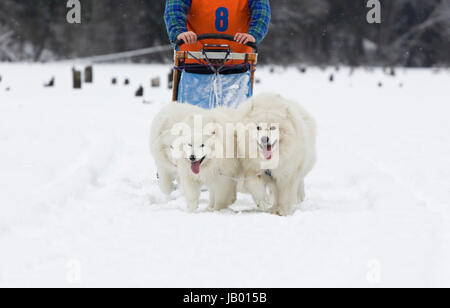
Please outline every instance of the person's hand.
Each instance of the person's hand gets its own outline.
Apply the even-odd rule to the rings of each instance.
[[[247,33],[237,33],[234,39],[237,43],[244,44],[244,45],[248,43],[255,43],[256,41],[256,39],[251,35]]]
[[[183,42],[186,44],[193,44],[197,43],[197,34],[191,31],[189,31],[181,34],[176,38],[179,40],[185,41]]]

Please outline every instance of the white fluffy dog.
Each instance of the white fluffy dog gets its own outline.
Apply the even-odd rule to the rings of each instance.
[[[235,157],[234,132],[227,131],[226,126],[232,120],[226,116],[231,112],[226,109],[217,109],[204,112],[200,118],[198,115],[191,115],[185,121],[187,133],[183,133],[182,145],[186,154],[178,163],[178,172],[181,190],[186,199],[189,211],[193,211],[197,210],[202,186],[206,186],[210,194],[209,208],[215,210],[222,210],[233,204],[236,200],[237,186],[236,177],[238,177],[240,167],[239,162]],[[227,133],[231,134],[227,140]]]
[[[238,111],[241,115],[241,118],[245,124],[255,127],[254,132],[249,128],[245,144],[239,141],[239,152],[243,158],[242,163],[244,183],[244,188],[253,195],[254,200],[260,207],[267,209],[270,205],[270,199],[268,198],[267,187],[274,193],[275,204],[273,204],[273,212],[280,215],[289,215],[293,213],[293,206],[303,201],[305,197],[304,180],[307,175],[312,169],[316,160],[316,125],[314,119],[301,107],[296,103],[287,100],[278,95],[270,94],[264,94],[255,97],[241,105]],[[255,156],[251,152],[251,148],[255,148]]]
[[[299,105],[274,94],[264,94],[253,98],[242,104],[237,110],[224,108],[206,110],[187,104],[172,103],[161,110],[152,124],[151,139],[151,150],[157,166],[161,191],[168,195],[174,190],[174,180],[178,181],[182,192],[185,197],[189,211],[197,211],[202,187],[206,185],[210,194],[209,208],[216,210],[224,209],[236,201],[237,189],[237,182],[241,182],[241,189],[251,194],[256,204],[264,210],[270,210],[279,215],[292,215],[294,205],[303,201],[305,197],[304,180],[315,164],[316,158],[316,124],[312,117]]]
[[[177,177],[177,160],[172,156],[173,144],[178,136],[172,134],[172,129],[176,124],[184,121],[189,114],[202,114],[203,110],[198,107],[186,104],[170,103],[165,107],[156,115],[152,124],[150,142],[150,148],[157,167],[160,189],[164,194],[169,195],[174,191],[174,182]]]

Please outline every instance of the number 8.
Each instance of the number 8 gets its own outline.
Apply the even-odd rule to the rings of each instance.
[[[228,30],[229,24],[228,17],[229,19],[229,13],[228,9],[224,7],[221,7],[216,10],[216,23],[215,21],[216,30],[220,32],[224,32]]]

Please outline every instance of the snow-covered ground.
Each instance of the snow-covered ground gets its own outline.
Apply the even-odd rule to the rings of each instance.
[[[256,86],[256,92],[269,91],[280,93],[301,103],[316,117],[319,125],[319,163],[307,182],[307,200],[292,217],[278,217],[256,211],[249,197],[241,195],[233,208],[219,213],[201,212],[189,215],[179,194],[174,194],[168,203],[158,190],[155,177],[156,170],[149,153],[149,129],[153,116],[171,97],[166,82],[169,66],[115,65],[94,67],[95,83],[80,90],[71,90],[70,67],[62,65],[16,65],[0,64],[0,245],[0,287],[25,286],[98,287],[102,286],[195,287],[333,287],[450,286],[450,71],[397,70],[395,78],[378,70],[372,71],[341,69],[309,69],[306,73],[278,68],[271,74],[269,68],[261,68],[257,73],[262,82]],[[145,88],[145,103],[132,95],[141,83]],[[150,88],[150,78],[162,77],[162,88]],[[56,76],[56,87],[47,89],[42,85]],[[120,85],[111,86],[112,77],[117,77]],[[123,86],[123,80],[130,77],[131,85]],[[336,81],[328,82],[332,72]]]

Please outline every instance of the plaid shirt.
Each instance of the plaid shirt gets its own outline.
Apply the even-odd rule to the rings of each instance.
[[[166,0],[166,8],[164,17],[171,42],[176,42],[178,35],[188,31],[187,26],[187,17],[191,4],[191,0]],[[249,4],[249,8],[252,16],[248,33],[254,37],[259,44],[264,39],[267,34],[271,16],[271,12],[269,0],[248,0]]]

